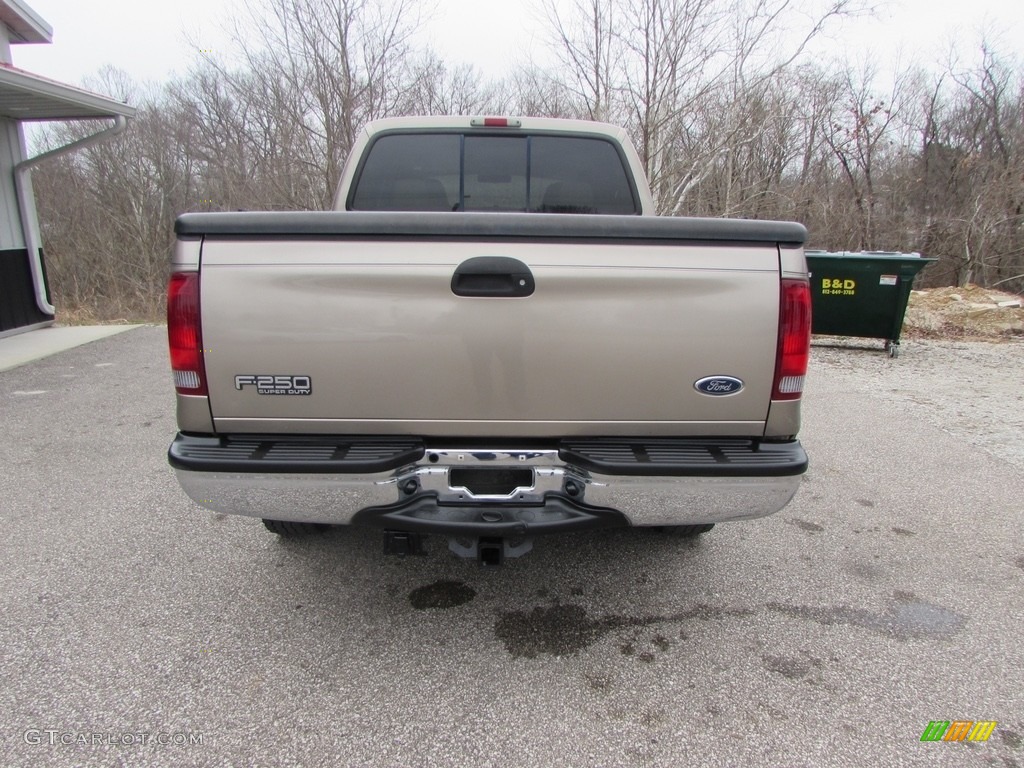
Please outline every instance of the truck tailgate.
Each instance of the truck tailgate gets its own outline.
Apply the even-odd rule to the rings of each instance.
[[[416,241],[368,237],[222,238],[206,235],[201,256],[201,312],[210,403],[216,429],[224,433],[265,433],[544,437],[636,435],[748,436],[761,434],[769,405],[776,353],[779,304],[779,252],[769,243],[533,242],[527,239]],[[525,298],[466,297],[453,294],[451,277],[461,263],[479,256],[514,258],[529,266],[536,290]],[[273,394],[237,376],[309,377],[309,394]],[[716,397],[696,390],[695,383],[709,376],[731,376],[744,382],[739,393]]]

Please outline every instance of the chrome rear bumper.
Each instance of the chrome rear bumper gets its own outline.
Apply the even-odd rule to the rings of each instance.
[[[644,443],[608,442],[598,450],[590,443],[543,449],[422,449],[422,454],[403,445],[399,466],[377,471],[326,471],[299,464],[303,447],[259,449],[246,459],[239,448],[218,468],[216,438],[191,438],[179,436],[179,440],[208,441],[200,452],[171,449],[171,460],[182,488],[197,504],[212,511],[281,520],[335,524],[365,523],[385,527],[399,526],[403,519],[422,530],[455,533],[491,525],[498,534],[513,523],[542,532],[585,527],[573,510],[608,524],[607,512],[617,512],[622,525],[657,526],[714,523],[768,516],[782,509],[795,494],[807,462],[799,443],[749,445],[741,450],[740,441],[648,441]],[[295,471],[261,471],[260,464],[273,452],[293,462]],[[622,446],[632,446],[633,461]],[[280,460],[267,468],[282,469]]]

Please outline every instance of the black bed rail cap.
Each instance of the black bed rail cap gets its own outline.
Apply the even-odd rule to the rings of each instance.
[[[434,239],[477,238],[529,238],[555,240],[628,240],[755,243],[800,246],[806,242],[807,229],[798,222],[712,218],[520,213],[332,212],[257,212],[185,213],[176,219],[175,232],[179,237],[202,236],[233,238],[258,237],[282,237],[430,238]]]

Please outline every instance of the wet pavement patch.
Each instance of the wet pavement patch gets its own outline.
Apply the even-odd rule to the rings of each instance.
[[[825,529],[823,526],[810,522],[791,517],[787,522],[792,525],[794,525],[807,532],[812,533],[822,533]]]
[[[575,605],[558,605],[550,607],[536,607],[530,612],[509,612],[500,617],[495,626],[495,633],[512,656],[534,658],[543,653],[560,656],[573,654],[591,645],[615,626],[607,620],[588,620],[585,608]]]
[[[694,620],[718,620],[735,616],[750,616],[754,611],[747,609],[733,609],[699,605],[687,611],[671,615],[638,617],[613,615],[590,619],[582,606],[570,604],[534,608],[530,612],[514,611],[501,614],[495,625],[495,635],[504,644],[507,651],[514,657],[533,658],[545,653],[556,656],[572,655],[588,647],[613,631],[626,628],[640,628],[654,625]],[[628,642],[619,647],[623,655],[632,656],[636,651],[635,644]],[[637,658],[648,663],[654,660],[654,655],[645,651],[637,654]],[[660,635],[653,642],[660,648],[662,644],[668,647],[668,641]]]
[[[947,635],[958,629],[963,622],[963,618],[952,612],[937,606],[920,601],[904,603],[898,606],[892,614],[893,633],[897,635],[919,636],[930,635]]]
[[[765,668],[770,671],[781,675],[791,680],[799,680],[816,685],[821,683],[821,673],[825,664],[823,660],[815,657],[805,651],[801,651],[801,656],[769,655],[762,655],[762,660]]]
[[[439,581],[432,584],[414,589],[409,595],[409,600],[413,608],[418,610],[451,608],[470,602],[476,595],[475,590],[462,582],[454,581]]]
[[[844,625],[857,627],[902,640],[925,637],[948,636],[959,630],[966,621],[964,617],[946,609],[918,600],[902,599],[896,606],[881,614],[862,609],[839,606],[795,606],[769,602],[766,607],[770,610],[792,618],[807,620],[826,626]]]
[[[607,674],[595,673],[585,673],[584,677],[590,689],[598,693],[606,693],[613,689],[613,678]]]
[[[763,655],[762,659],[766,668],[787,678],[793,680],[802,678],[810,672],[811,666],[808,661],[801,659],[783,656],[773,656]]]
[[[1024,743],[1024,739],[1014,731],[1007,728],[1000,727],[997,732],[1001,737],[1003,742],[1011,749],[1016,750],[1021,748]]]

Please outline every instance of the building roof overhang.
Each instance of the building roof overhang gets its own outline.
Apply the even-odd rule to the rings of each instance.
[[[10,43],[48,43],[52,42],[53,31],[50,25],[31,8],[21,0],[0,0],[0,23],[4,23],[9,31]]]
[[[0,117],[22,121],[76,120],[112,118],[119,116],[132,117],[137,113],[135,108],[119,101],[22,70],[6,64],[0,64]]]

